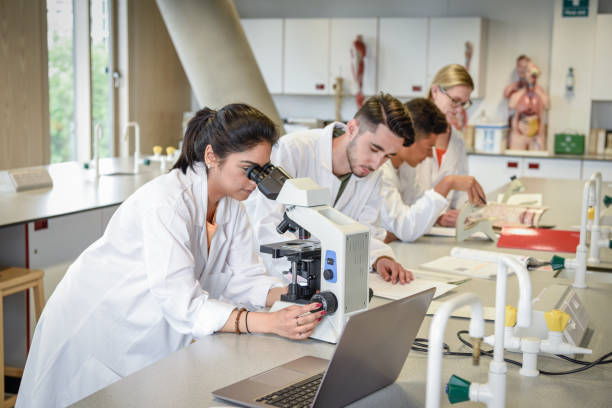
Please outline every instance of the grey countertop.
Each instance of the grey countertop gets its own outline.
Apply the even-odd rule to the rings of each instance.
[[[82,164],[75,162],[68,162],[45,166],[53,181],[53,187],[19,192],[12,191],[8,184],[9,182],[7,171],[0,172],[0,227],[23,223],[45,218],[49,218],[119,204],[132,194],[139,187],[161,174],[158,162],[152,162],[150,166],[140,165],[140,173],[131,175],[104,175],[97,178],[93,169],[84,169]],[[101,174],[118,173],[122,172],[129,173],[133,171],[133,158],[107,158],[100,161]]]
[[[509,151],[502,153],[490,153],[474,151],[473,149],[468,149],[467,154],[470,155],[495,156],[506,157],[520,157],[532,159],[560,159],[583,160],[606,161],[612,161],[612,155],[608,154],[594,154],[586,153],[582,155],[544,154],[546,153],[540,154],[527,152]]]
[[[139,407],[143,406],[202,407],[231,405],[213,398],[211,392],[215,389],[304,355],[313,355],[329,359],[333,351],[333,345],[313,340],[297,342],[269,335],[252,335],[216,334],[202,339],[146,368],[121,380],[77,403],[76,407]],[[582,372],[563,376],[540,376],[533,378],[519,376],[518,367],[508,365],[506,407],[550,406],[555,407],[612,407],[612,367],[608,365],[598,366]],[[396,383],[352,404],[356,407],[420,407],[424,406],[427,355],[412,350]],[[587,277],[588,288],[577,290],[586,307],[593,333],[588,345],[594,353],[584,359],[591,360],[612,350],[612,321],[608,318],[612,306],[612,282],[610,275],[593,273]],[[549,221],[561,226],[573,225],[580,219],[577,210],[583,183],[554,180],[522,179],[529,192],[543,192],[545,204],[550,203]],[[413,243],[392,243],[397,259],[407,267],[414,268],[424,262],[449,254],[450,248],[456,245],[454,238],[424,237]],[[474,382],[486,383],[490,359],[483,358],[479,367],[472,366],[470,357],[443,357],[442,379],[446,382],[452,373]],[[481,296],[485,306],[494,306],[495,281],[472,279],[437,300],[446,300],[459,293],[473,292]],[[468,328],[468,319],[451,318],[447,325],[445,340],[454,351],[470,351],[456,339],[456,331]],[[534,296],[542,289],[554,283],[571,284],[568,280],[553,277],[552,271],[538,270],[531,273]],[[554,371],[564,371],[578,367],[555,357],[541,357],[537,360],[539,368]],[[460,246],[498,251],[497,247],[489,241],[468,240]],[[519,293],[515,276],[509,276],[507,303],[515,303]],[[504,252],[527,254],[543,259],[550,258],[551,253],[509,250]],[[419,331],[418,337],[427,337],[432,317],[427,316]],[[605,250],[602,259],[607,263],[612,262],[612,251]],[[375,306],[387,301],[374,296],[371,306]],[[506,357],[521,361],[521,355],[507,352]],[[487,322],[487,335],[493,332],[493,324]],[[461,406],[476,407],[484,405],[467,402]],[[442,396],[442,406],[451,406]]]

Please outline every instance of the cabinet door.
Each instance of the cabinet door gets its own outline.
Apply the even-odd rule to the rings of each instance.
[[[428,19],[424,18],[380,18],[379,42],[378,87],[380,91],[389,93],[395,96],[407,96],[411,97],[424,96],[429,88],[426,79]]]
[[[285,94],[329,94],[329,19],[285,19],[284,66],[284,77],[283,88]]]
[[[612,100],[612,77],[610,74],[612,71],[612,47],[610,43],[612,39],[612,14],[597,14],[595,49],[595,61],[592,80],[592,99],[597,100]]]
[[[467,68],[473,80],[475,88],[472,94],[474,98],[484,96],[484,63],[485,59],[483,54],[484,46],[484,22],[482,18],[430,18],[430,25],[427,80],[428,86],[438,71],[443,67],[449,64],[460,64]],[[472,54],[467,67],[468,59],[468,42],[472,48]]]
[[[612,182],[612,161],[608,160],[605,161],[601,160],[584,160],[582,164],[582,179],[587,180],[597,171],[601,172],[603,181],[608,182]]]
[[[523,177],[531,177],[553,179],[570,179],[579,180],[581,172],[581,161],[578,159],[574,160],[556,159],[528,158],[524,158]]]
[[[488,155],[478,155],[472,154],[468,156],[469,172],[471,176],[475,177],[482,186],[485,192],[488,193],[501,187],[510,181],[510,177],[514,176],[521,177],[523,163],[521,157],[511,157]]]
[[[283,45],[283,19],[241,19],[242,25],[260,70],[270,93],[277,94],[282,93],[282,72],[283,63],[282,59]]]
[[[103,231],[101,225],[102,221],[101,210],[97,209],[88,211],[66,215],[36,222],[28,223],[30,268],[43,268],[75,260],[88,246],[101,237]]]
[[[331,19],[330,30],[330,74],[329,83],[334,85],[337,77],[343,77],[343,94],[348,95],[355,95],[358,90],[358,86],[352,74],[351,63],[354,59],[351,55],[351,51],[353,47],[353,43],[358,35],[361,35],[366,47],[366,53],[364,59],[363,90],[362,91],[364,95],[371,95],[376,93],[377,30],[377,18],[357,18],[355,19],[343,18],[341,19]],[[333,94],[334,90],[330,88],[329,93]]]

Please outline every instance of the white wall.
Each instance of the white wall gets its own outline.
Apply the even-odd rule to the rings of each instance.
[[[262,18],[267,17],[282,18],[349,17],[433,17],[456,16],[480,16],[488,19],[487,36],[486,98],[476,102],[469,112],[471,118],[477,115],[484,108],[489,116],[500,119],[506,119],[506,103],[502,97],[503,88],[512,80],[516,57],[521,54],[529,55],[541,67],[543,74],[539,82],[545,89],[549,88],[554,0],[464,0],[460,1],[444,0],[379,0],[375,2],[368,0],[234,0],[241,18]],[[277,95],[273,98],[282,117],[315,117],[332,120],[335,111],[334,96],[299,96]],[[353,98],[345,98],[342,110],[343,119],[347,120],[355,114],[356,106]]]

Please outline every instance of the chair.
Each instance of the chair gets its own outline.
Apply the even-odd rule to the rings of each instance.
[[[13,395],[7,398],[5,394],[5,389],[4,381],[5,375],[20,378],[23,374],[23,369],[4,365],[4,326],[3,303],[4,297],[32,288],[34,291],[34,299],[36,319],[39,319],[44,305],[43,282],[43,270],[32,270],[24,268],[19,268],[12,267],[0,270],[0,371],[0,408],[9,408],[14,406],[18,395]]]

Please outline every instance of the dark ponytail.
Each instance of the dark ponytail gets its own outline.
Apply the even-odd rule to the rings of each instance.
[[[217,111],[207,108],[201,110],[189,121],[183,142],[181,154],[172,169],[179,169],[185,174],[188,168],[193,168],[194,163],[203,161],[206,147],[210,144],[217,158],[222,160],[232,153],[243,152],[252,148],[262,142],[267,142],[272,145],[276,143],[278,136],[277,130],[272,120],[258,110],[246,104],[229,104]]]

